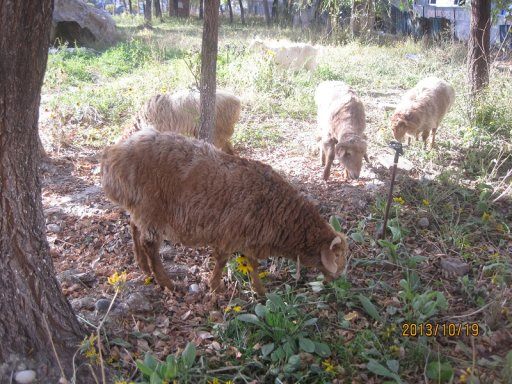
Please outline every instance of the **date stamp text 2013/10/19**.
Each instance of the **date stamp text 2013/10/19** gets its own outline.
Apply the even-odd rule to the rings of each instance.
[[[478,323],[456,323],[452,322],[440,323],[431,323],[427,322],[423,323],[414,323],[406,322],[401,325],[401,335],[404,337],[421,337],[419,336],[434,337],[440,336],[444,337],[479,336],[480,330]]]

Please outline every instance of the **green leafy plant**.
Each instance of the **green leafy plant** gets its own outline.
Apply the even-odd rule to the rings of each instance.
[[[143,377],[142,383],[155,384],[171,380],[177,380],[184,383],[189,381],[192,375],[192,371],[196,358],[196,346],[192,343],[188,343],[180,356],[168,355],[165,362],[161,362],[154,358],[152,354],[148,352],[145,354],[144,361],[137,360],[136,364]]]
[[[312,327],[316,324],[318,319],[301,312],[300,307],[303,298],[298,295],[294,298],[288,295],[288,300],[284,300],[278,293],[269,293],[265,305],[257,304],[254,309],[254,314],[247,313],[237,316],[236,320],[249,324],[254,332],[253,336],[256,341],[262,344],[261,353],[262,358],[267,359],[278,366],[282,366],[289,361],[291,357],[302,351],[324,357],[330,356],[331,351],[328,345],[310,338]]]

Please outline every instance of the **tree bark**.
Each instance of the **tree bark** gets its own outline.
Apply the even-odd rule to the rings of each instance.
[[[272,18],[274,22],[274,23],[278,23],[278,6],[279,4],[278,0],[273,0],[272,9]]]
[[[203,19],[204,13],[204,0],[199,0],[199,19]]]
[[[220,0],[208,0],[205,4],[201,57],[200,102],[200,123],[199,138],[212,143],[213,130],[215,119],[216,72],[216,67],[218,40],[219,12]]]
[[[151,10],[152,1],[150,0],[145,0],[144,13],[145,24],[148,26],[152,25],[151,24],[152,18],[152,8]]]
[[[160,0],[153,0],[154,2],[155,13],[155,17],[160,18],[158,19],[162,20],[162,12],[161,7]]]
[[[132,4],[132,0],[128,0],[129,13],[131,14],[133,13]]]
[[[84,335],[71,307],[60,290],[46,238],[39,173],[40,153],[38,149],[38,115],[41,89],[47,60],[53,0],[25,1],[0,0],[0,71],[1,75],[0,88],[0,328],[0,361],[9,364],[13,361],[26,362],[30,359],[41,368],[47,367],[48,378],[38,377],[38,382],[57,382],[61,374],[53,348],[55,349],[65,374],[70,379],[72,368],[72,357]],[[14,367],[4,365],[0,370],[0,377],[6,379]]]
[[[472,94],[475,95],[489,84],[489,59],[490,39],[491,17],[491,0],[471,0],[471,20],[469,46],[468,59],[468,73]]]
[[[233,22],[233,12],[232,7],[231,0],[227,0],[228,10],[229,8],[229,14],[230,24],[234,23]]]
[[[245,24],[245,17],[244,12],[243,1],[241,0],[239,0],[239,3],[241,15],[241,21],[244,26]]]
[[[269,6],[268,7],[268,2],[267,0],[263,0],[263,4],[264,8],[265,18],[267,25],[268,26],[270,26],[271,22]]]

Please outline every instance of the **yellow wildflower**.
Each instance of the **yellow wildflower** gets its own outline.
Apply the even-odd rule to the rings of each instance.
[[[144,281],[144,285],[149,285],[153,282],[153,278],[149,276],[145,278]]]
[[[393,198],[393,200],[394,202],[399,204],[402,205],[405,203],[405,200],[401,197],[400,196],[398,197]]]
[[[232,307],[231,306],[227,306],[224,311],[226,313],[230,312],[232,309]]]
[[[482,216],[482,220],[485,222],[489,221],[490,217],[491,219],[491,214],[487,213],[489,212],[484,212]]]
[[[120,274],[117,273],[119,272],[116,272],[108,278],[108,284],[114,286],[118,286],[122,285],[126,282],[127,276],[127,275],[126,271],[124,271]]]
[[[264,278],[268,276],[269,272],[265,271],[261,271],[263,272],[259,272],[258,276],[263,279]]]
[[[424,206],[428,206],[430,205],[430,201],[428,199],[424,199],[423,198],[422,203]]]
[[[398,356],[400,355],[400,347],[396,345],[391,345],[389,348],[389,350],[393,355]]]
[[[335,373],[336,371],[335,367],[332,363],[330,359],[329,359],[322,361],[322,366],[325,372],[331,373]]]
[[[233,311],[238,313],[239,312],[242,310],[242,307],[238,305],[236,307],[235,305],[232,309]]]
[[[218,378],[214,378],[212,381],[208,381],[208,384],[219,384],[221,383],[219,379]]]
[[[471,367],[468,367],[465,371],[465,372],[461,374],[459,379],[459,383],[463,384],[467,383],[468,379],[469,379],[473,376]]]
[[[246,275],[247,274],[253,271],[253,267],[250,264],[248,259],[244,256],[238,256],[236,260],[238,264],[236,269],[240,272]]]

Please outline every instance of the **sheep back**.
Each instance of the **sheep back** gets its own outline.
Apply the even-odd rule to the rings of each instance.
[[[136,126],[136,130],[146,129],[148,125],[161,132],[173,132],[192,137],[198,137],[200,121],[200,93],[196,91],[181,91],[174,94],[159,94],[149,99],[137,116]],[[216,93],[216,113],[214,130],[213,135],[213,144],[220,149],[232,155],[233,151],[230,139],[234,132],[234,127],[240,116],[241,103],[237,97],[225,91],[219,90]]]

